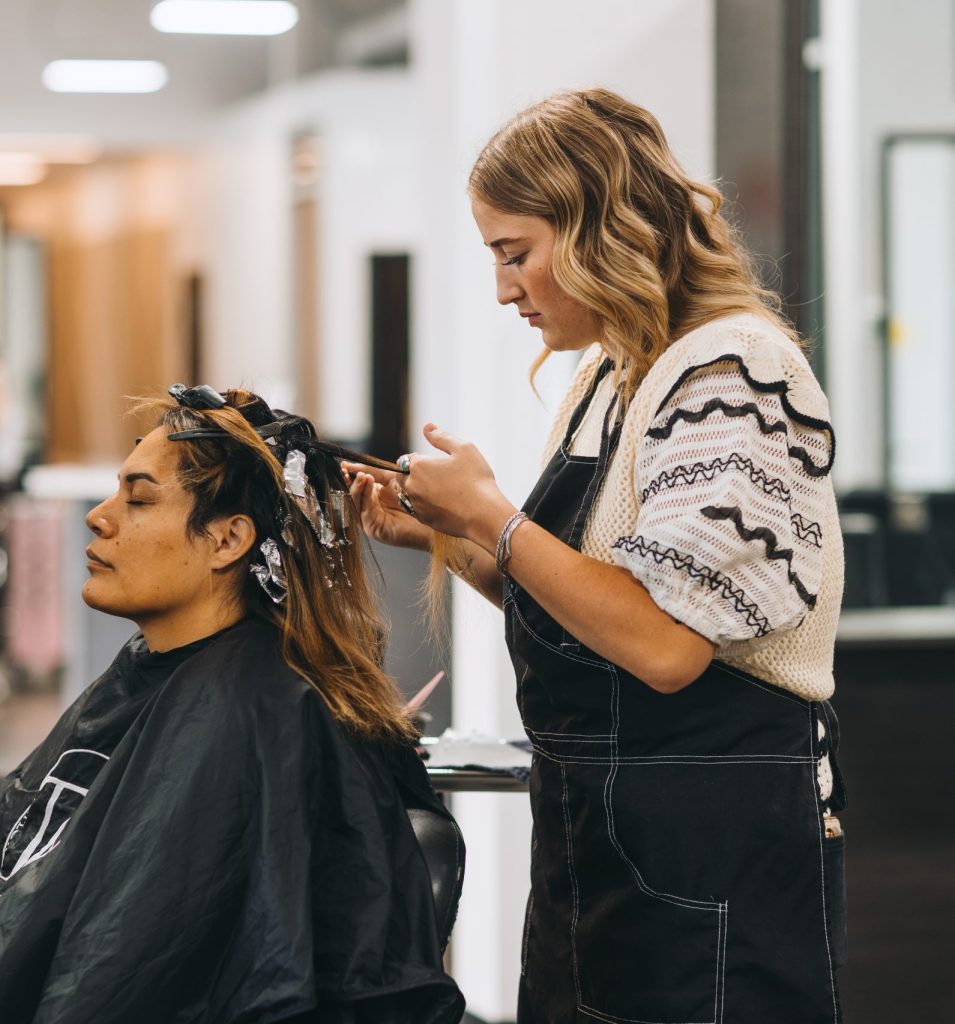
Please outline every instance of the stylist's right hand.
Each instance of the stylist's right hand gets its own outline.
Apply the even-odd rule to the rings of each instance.
[[[420,519],[439,532],[469,540],[493,552],[502,527],[515,508],[501,492],[496,482],[492,468],[477,447],[429,423],[423,429],[424,437],[439,454],[415,454],[411,463],[411,472],[403,488],[413,503]]]
[[[398,502],[398,474],[357,463],[343,462],[342,467],[347,475],[350,493],[360,517],[362,528],[367,536],[377,541],[394,546],[429,550],[432,530],[407,513]]]

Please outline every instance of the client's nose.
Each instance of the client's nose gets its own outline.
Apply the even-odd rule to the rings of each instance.
[[[88,512],[85,518],[85,522],[88,529],[96,535],[100,537],[109,536],[114,532],[115,527],[111,518],[108,514],[108,501],[104,501]]]

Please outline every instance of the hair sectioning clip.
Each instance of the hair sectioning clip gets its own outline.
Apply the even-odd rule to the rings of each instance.
[[[188,388],[179,382],[168,387],[168,393],[181,405],[191,409],[220,409],[226,405],[226,399],[209,385],[200,385]]]
[[[226,404],[225,398],[209,385],[200,385],[188,388],[179,382],[168,387],[168,392],[181,406],[195,410],[223,408]],[[213,427],[197,427],[168,434],[168,440],[177,441],[201,438],[223,438],[227,436],[226,431]]]

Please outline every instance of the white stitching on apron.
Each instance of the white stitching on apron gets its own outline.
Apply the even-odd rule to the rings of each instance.
[[[575,986],[578,1005],[581,1000],[581,993],[576,946],[576,930],[579,913],[579,887],[574,865],[570,822],[568,790],[565,769],[560,765],[562,785],[562,799],[568,861],[568,868],[571,878],[574,905],[571,926],[571,947]]]

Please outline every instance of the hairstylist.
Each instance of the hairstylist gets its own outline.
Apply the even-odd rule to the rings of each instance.
[[[468,184],[477,227],[496,259],[497,298],[541,330],[546,349],[584,352],[546,448],[543,473],[520,512],[502,493],[479,451],[430,424],[424,434],[437,453],[406,455],[403,477],[349,465],[366,532],[391,543],[428,548],[435,530],[463,539],[465,574],[504,611],[521,715],[536,752],[530,783],[535,832],[519,1012],[520,1024],[581,1024],[586,1021],[820,1024],[841,1019],[834,972],[844,957],[843,837],[831,812],[845,805],[835,760],[836,722],[831,709],[833,644],[842,588],[842,550],[831,480],[834,440],[825,398],[775,297],[761,289],[720,208],[718,192],[685,176],[651,114],[602,89],[557,95],[519,114],[486,144]]]

